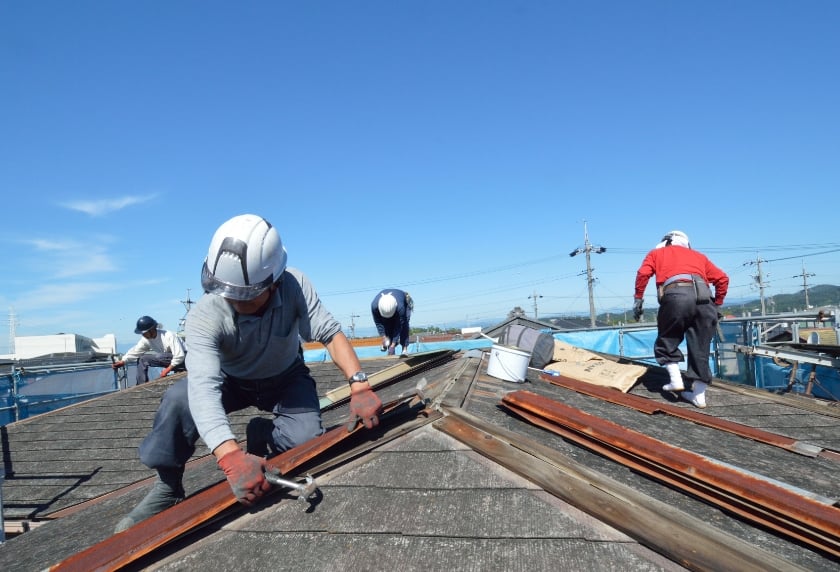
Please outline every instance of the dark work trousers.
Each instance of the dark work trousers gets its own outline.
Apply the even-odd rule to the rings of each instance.
[[[138,358],[136,372],[136,384],[139,385],[149,381],[148,373],[149,367],[168,367],[172,360],[172,352],[166,352],[164,353],[147,353],[142,355]]]
[[[709,364],[711,339],[713,339],[717,322],[717,307],[714,303],[697,304],[696,294],[692,283],[681,283],[665,289],[661,300],[657,318],[658,336],[654,345],[654,356],[660,365],[682,362],[684,356],[678,346],[685,339],[688,354],[687,359],[687,369],[684,377],[690,390],[695,379],[711,384],[712,374]]]
[[[390,318],[383,318],[382,324],[384,331],[384,335],[390,339],[392,343],[401,345],[406,349],[410,341],[410,322],[412,311],[411,307],[405,307],[405,321],[406,327],[404,328],[397,312]]]
[[[251,406],[274,413],[273,425],[268,419],[267,438],[271,440],[272,451],[282,452],[323,434],[324,430],[321,422],[320,407],[315,384],[307,366],[299,359],[293,366],[278,376],[260,380],[241,380],[227,378],[222,386],[222,404],[227,414]],[[188,376],[174,384],[164,393],[157,411],[151,432],[146,436],[139,448],[140,460],[147,466],[154,469],[183,467],[193,454],[199,434],[188,407]]]

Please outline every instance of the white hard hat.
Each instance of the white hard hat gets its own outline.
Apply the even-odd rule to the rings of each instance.
[[[236,300],[250,300],[258,296],[280,278],[286,267],[287,254],[276,229],[262,217],[250,214],[232,217],[219,227],[212,238],[202,270],[202,286],[206,292],[217,294],[225,298]]]
[[[397,299],[389,292],[381,294],[378,304],[379,313],[385,318],[389,318],[394,315],[397,305]]]
[[[688,238],[687,234],[679,230],[674,230],[665,234],[661,240],[655,247],[659,248],[670,245],[675,245],[690,248],[689,238]]]

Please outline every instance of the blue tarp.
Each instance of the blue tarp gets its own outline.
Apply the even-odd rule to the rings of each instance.
[[[553,338],[580,348],[652,364],[658,365],[653,356],[653,348],[657,335],[656,327],[650,328],[585,330],[555,333]],[[680,346],[681,351],[686,354],[687,350],[684,341]]]
[[[490,348],[493,344],[489,339],[477,339],[475,340],[465,340],[442,342],[417,342],[409,344],[409,354],[413,354],[434,351],[451,349],[452,350],[465,350],[477,348]],[[378,346],[362,346],[355,348],[357,356],[361,359],[370,358],[380,358],[386,356],[385,352],[381,351]],[[326,362],[331,361],[329,354],[326,349],[309,350],[304,351],[304,358],[305,362]]]
[[[16,388],[10,376],[0,376],[0,426],[10,422],[121,389],[109,364],[94,370],[19,375]],[[579,348],[657,365],[653,355],[653,347],[657,334],[656,327],[634,327],[630,328],[583,330],[553,333],[554,338]],[[726,364],[719,373],[716,360],[709,360],[714,375],[734,382],[776,391],[787,390],[791,368],[778,365],[770,358],[752,357],[753,368],[745,356],[723,349]],[[463,350],[489,348],[494,343],[486,338],[442,342],[416,342],[409,345],[409,354],[443,350]],[[819,366],[814,371],[817,382],[812,385],[812,395],[825,399],[840,399],[840,373],[836,369]],[[800,364],[790,391],[804,394],[812,368],[806,364]],[[304,351],[305,362],[331,362],[328,352],[324,348]],[[386,356],[377,346],[362,346],[355,349],[360,359],[379,358]],[[728,344],[741,343],[736,331],[731,329],[724,332]],[[135,370],[132,364],[127,370],[126,386],[134,386]],[[150,372],[152,379],[159,373],[158,369]],[[680,347],[684,354],[688,351],[683,343]]]

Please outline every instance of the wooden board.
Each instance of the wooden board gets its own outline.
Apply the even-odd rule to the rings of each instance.
[[[415,354],[401,359],[394,365],[369,375],[368,380],[370,387],[375,388],[393,382],[398,378],[420,367],[427,367],[431,363],[435,363],[452,355],[454,350],[439,350]],[[320,399],[319,404],[322,411],[349,399],[350,395],[350,388],[349,384],[330,390]]]

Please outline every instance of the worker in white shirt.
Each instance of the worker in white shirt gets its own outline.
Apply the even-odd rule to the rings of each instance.
[[[123,355],[122,359],[113,363],[112,367],[116,369],[133,360],[137,361],[136,383],[139,385],[147,382],[149,378],[148,371],[150,367],[162,367],[161,378],[166,377],[171,371],[183,369],[186,354],[183,341],[175,334],[161,327],[155,319],[146,315],[139,318],[136,325],[135,333],[141,334],[141,338],[136,345]]]

